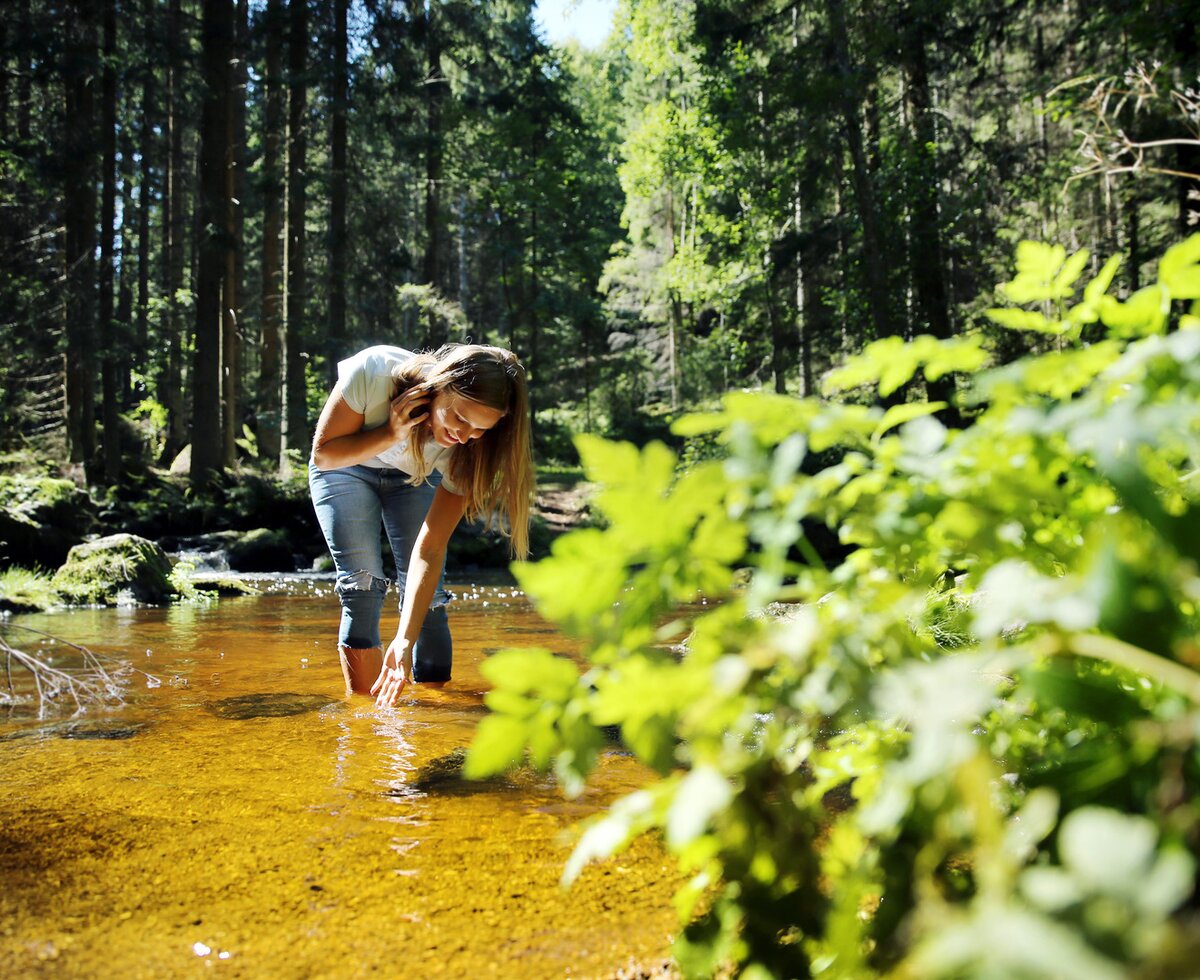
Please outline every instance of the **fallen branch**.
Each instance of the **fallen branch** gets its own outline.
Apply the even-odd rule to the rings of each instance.
[[[19,703],[26,697],[18,692],[13,673],[14,666],[27,672],[33,682],[38,709],[37,716],[41,719],[54,710],[69,706],[76,715],[93,705],[118,706],[124,703],[124,689],[131,673],[146,674],[126,662],[107,662],[89,649],[27,626],[6,623],[4,629],[20,629],[70,648],[80,654],[80,664],[68,667],[54,666],[37,656],[18,649],[0,635],[0,655],[4,656],[6,689],[5,701],[10,704]]]

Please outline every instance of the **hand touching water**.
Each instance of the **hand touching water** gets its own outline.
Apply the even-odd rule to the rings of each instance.
[[[380,674],[370,689],[372,696],[378,693],[375,708],[393,707],[409,681],[410,668],[407,664],[407,643],[398,636],[389,645],[385,653]]]

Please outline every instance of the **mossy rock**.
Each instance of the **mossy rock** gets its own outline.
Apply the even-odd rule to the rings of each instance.
[[[70,480],[20,474],[0,476],[0,564],[55,568],[63,562],[72,546],[79,544],[95,524],[95,509],[90,497]]]
[[[115,605],[125,595],[139,602],[156,605],[167,601],[175,594],[169,578],[172,566],[169,558],[157,544],[135,535],[122,533],[112,535],[79,545],[71,549],[66,562],[56,573],[52,581],[53,588],[71,603]]]
[[[243,572],[295,571],[296,564],[288,535],[281,531],[263,528],[246,532],[228,548],[228,562],[231,570]]]

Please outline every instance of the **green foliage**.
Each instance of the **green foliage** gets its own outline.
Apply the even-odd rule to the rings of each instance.
[[[916,374],[973,373],[968,424],[950,431],[930,414],[937,405],[866,406],[743,393],[728,394],[719,410],[678,420],[675,435],[717,441],[724,455],[683,468],[662,443],[638,448],[582,436],[577,443],[587,478],[601,486],[592,503],[606,524],[557,539],[548,560],[514,567],[518,580],[546,617],[583,641],[583,667],[543,650],[508,650],[489,661],[489,715],[469,753],[468,772],[484,777],[524,759],[555,770],[568,794],[579,792],[596,759],[601,729],[612,729],[659,776],[587,827],[565,872],[568,880],[646,831],[658,831],[692,881],[678,896],[685,928],[675,948],[685,974],[705,977],[727,963],[746,976],[1053,977],[1187,976],[1180,951],[1195,943],[1192,893],[1200,835],[1200,659],[1196,646],[1200,521],[1195,477],[1200,458],[1200,329],[1176,301],[1193,299],[1200,235],[1166,253],[1158,281],[1123,301],[1110,294],[1116,261],[1080,289],[1084,260],[1053,247],[1023,243],[1007,298],[1060,325],[1062,348],[979,373],[987,353],[979,337],[880,342],[832,377],[830,386],[896,390]],[[849,555],[826,568],[807,539],[816,525],[835,529]],[[1103,328],[1090,343],[1074,328],[1086,322]]]
[[[12,611],[39,611],[48,609],[61,603],[61,599],[51,584],[51,576],[44,573],[15,566],[11,566],[0,571],[0,608]]]
[[[196,567],[194,562],[188,559],[180,559],[175,562],[168,577],[168,581],[175,594],[176,601],[182,604],[197,605],[209,605],[218,600],[218,593],[214,590],[207,590],[199,588],[192,579]]]

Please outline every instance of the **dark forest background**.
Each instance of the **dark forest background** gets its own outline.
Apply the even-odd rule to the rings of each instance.
[[[341,357],[373,342],[423,348],[465,339],[510,345],[530,368],[538,456],[543,463],[573,463],[572,433],[588,431],[645,442],[680,412],[737,387],[811,394],[830,365],[877,337],[976,331],[1018,240],[1030,238],[1090,249],[1096,268],[1114,251],[1129,256],[1118,291],[1136,290],[1143,265],[1187,231],[1200,168],[1196,144],[1197,4],[1180,0],[1111,3],[899,0],[622,0],[611,37],[598,51],[547,46],[526,0],[330,0],[6,0],[0,33],[0,449],[64,463],[93,486],[113,486],[152,465],[188,470],[197,483],[244,465],[285,472],[306,458],[312,425]],[[945,380],[904,397],[945,397]]]

